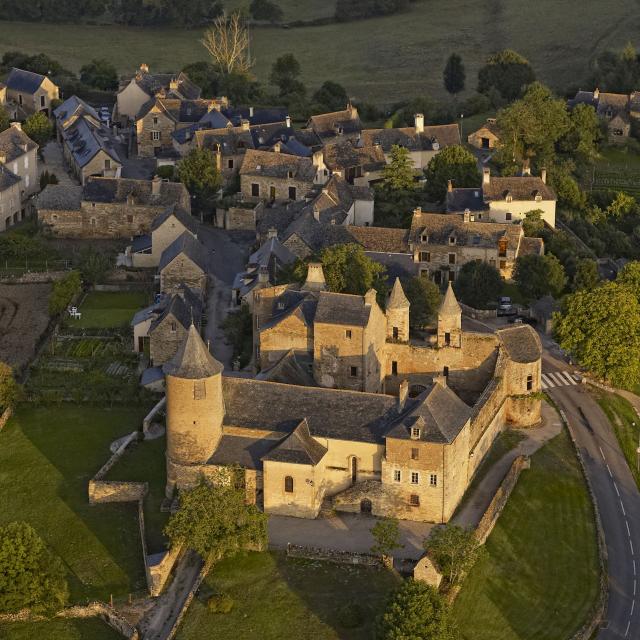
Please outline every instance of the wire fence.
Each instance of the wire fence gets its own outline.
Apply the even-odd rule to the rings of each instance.
[[[8,278],[15,277],[20,277],[29,273],[41,273],[65,271],[71,269],[72,265],[71,260],[28,260],[30,259],[18,260],[13,259],[11,260],[0,260],[0,277]]]

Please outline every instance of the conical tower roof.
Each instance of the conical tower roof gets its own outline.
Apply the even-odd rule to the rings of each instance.
[[[409,300],[407,298],[405,294],[401,284],[400,279],[396,277],[389,299],[387,305],[387,309],[393,309],[406,308],[410,306]]]
[[[438,315],[458,315],[462,313],[461,308],[457,300],[453,290],[451,282],[449,282],[447,290],[442,303],[438,312]]]
[[[191,324],[186,339],[172,359],[163,366],[163,372],[174,377],[189,379],[203,379],[223,372],[223,365],[213,357],[204,343],[199,333],[194,324]]]

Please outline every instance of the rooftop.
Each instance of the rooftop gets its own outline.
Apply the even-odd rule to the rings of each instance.
[[[163,370],[165,374],[178,378],[193,379],[202,379],[213,376],[222,372],[223,368],[222,364],[215,359],[204,343],[196,327],[192,324],[189,328],[187,338],[179,349],[174,358],[164,365]]]

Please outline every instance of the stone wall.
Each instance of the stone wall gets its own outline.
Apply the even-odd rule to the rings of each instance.
[[[172,359],[186,339],[187,331],[183,324],[170,314],[154,327],[153,332],[149,334],[150,341],[150,355],[151,361],[154,366],[162,365]],[[193,318],[198,327],[200,323],[198,318]]]
[[[178,293],[183,283],[190,288],[202,291],[206,290],[207,279],[207,275],[193,262],[183,254],[179,254],[174,260],[162,269],[160,273],[160,287],[163,293]]]
[[[224,218],[224,228],[228,230],[238,230],[255,231],[256,225],[256,212],[254,208],[250,209],[238,207],[230,207],[226,212]]]
[[[160,595],[183,551],[183,547],[179,545],[169,549],[168,551],[157,554],[147,555],[145,564],[147,572],[147,579],[149,591],[151,596],[156,597]]]
[[[2,431],[6,424],[13,414],[13,410],[10,406],[9,408],[5,409],[3,413],[0,416],[0,432]]]
[[[476,309],[463,303],[459,301],[457,301],[462,311],[463,315],[470,317],[474,319],[481,320],[492,319],[497,317],[497,309],[490,310],[484,309]]]
[[[148,491],[148,483],[144,482],[100,481],[90,480],[88,490],[90,504],[96,504],[112,502],[127,502],[140,500],[144,498]]]
[[[56,617],[63,618],[84,618],[99,617],[105,620],[107,624],[127,639],[132,640],[139,640],[140,636],[138,630],[112,608],[102,602],[96,601],[84,606],[82,605],[67,608],[56,614]]]
[[[142,118],[136,122],[136,132],[138,156],[143,157],[154,157],[157,151],[163,150],[168,151],[173,151],[172,134],[176,128],[174,121],[160,111],[159,106],[156,105]],[[158,139],[154,141],[154,132],[156,132]]]
[[[289,195],[289,187],[296,188],[295,200],[300,202],[313,188],[313,181],[303,181],[292,178],[280,178],[264,176],[246,175],[241,175],[241,192],[244,200],[248,202],[268,201],[273,200],[281,202],[286,202],[292,199]],[[252,195],[252,184],[259,184],[259,195],[256,197]],[[272,187],[275,191],[275,198],[272,197]]]
[[[288,557],[325,561],[341,564],[360,565],[380,567],[384,566],[383,559],[379,556],[369,554],[345,551],[339,551],[320,548],[295,545],[288,543],[286,553]]]
[[[108,460],[92,478],[93,481],[97,481],[102,480],[110,469],[111,469],[124,453],[126,449],[132,442],[138,438],[138,431],[134,431],[129,434],[122,442],[118,448]]]

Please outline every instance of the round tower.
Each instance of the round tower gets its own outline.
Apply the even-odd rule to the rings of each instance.
[[[225,411],[222,388],[222,376],[223,366],[212,356],[195,327],[192,323],[186,339],[172,360],[163,366],[166,383],[166,396],[167,476],[166,495],[171,498],[175,487],[189,486],[199,478],[198,467],[206,463],[216,449],[222,434],[222,423]]]
[[[410,304],[404,292],[399,278],[396,278],[386,307],[387,329],[387,340],[405,343],[409,341],[409,316]]]
[[[437,341],[438,347],[461,347],[461,318],[462,312],[452,288],[450,281],[442,303],[438,312],[437,331]]]

